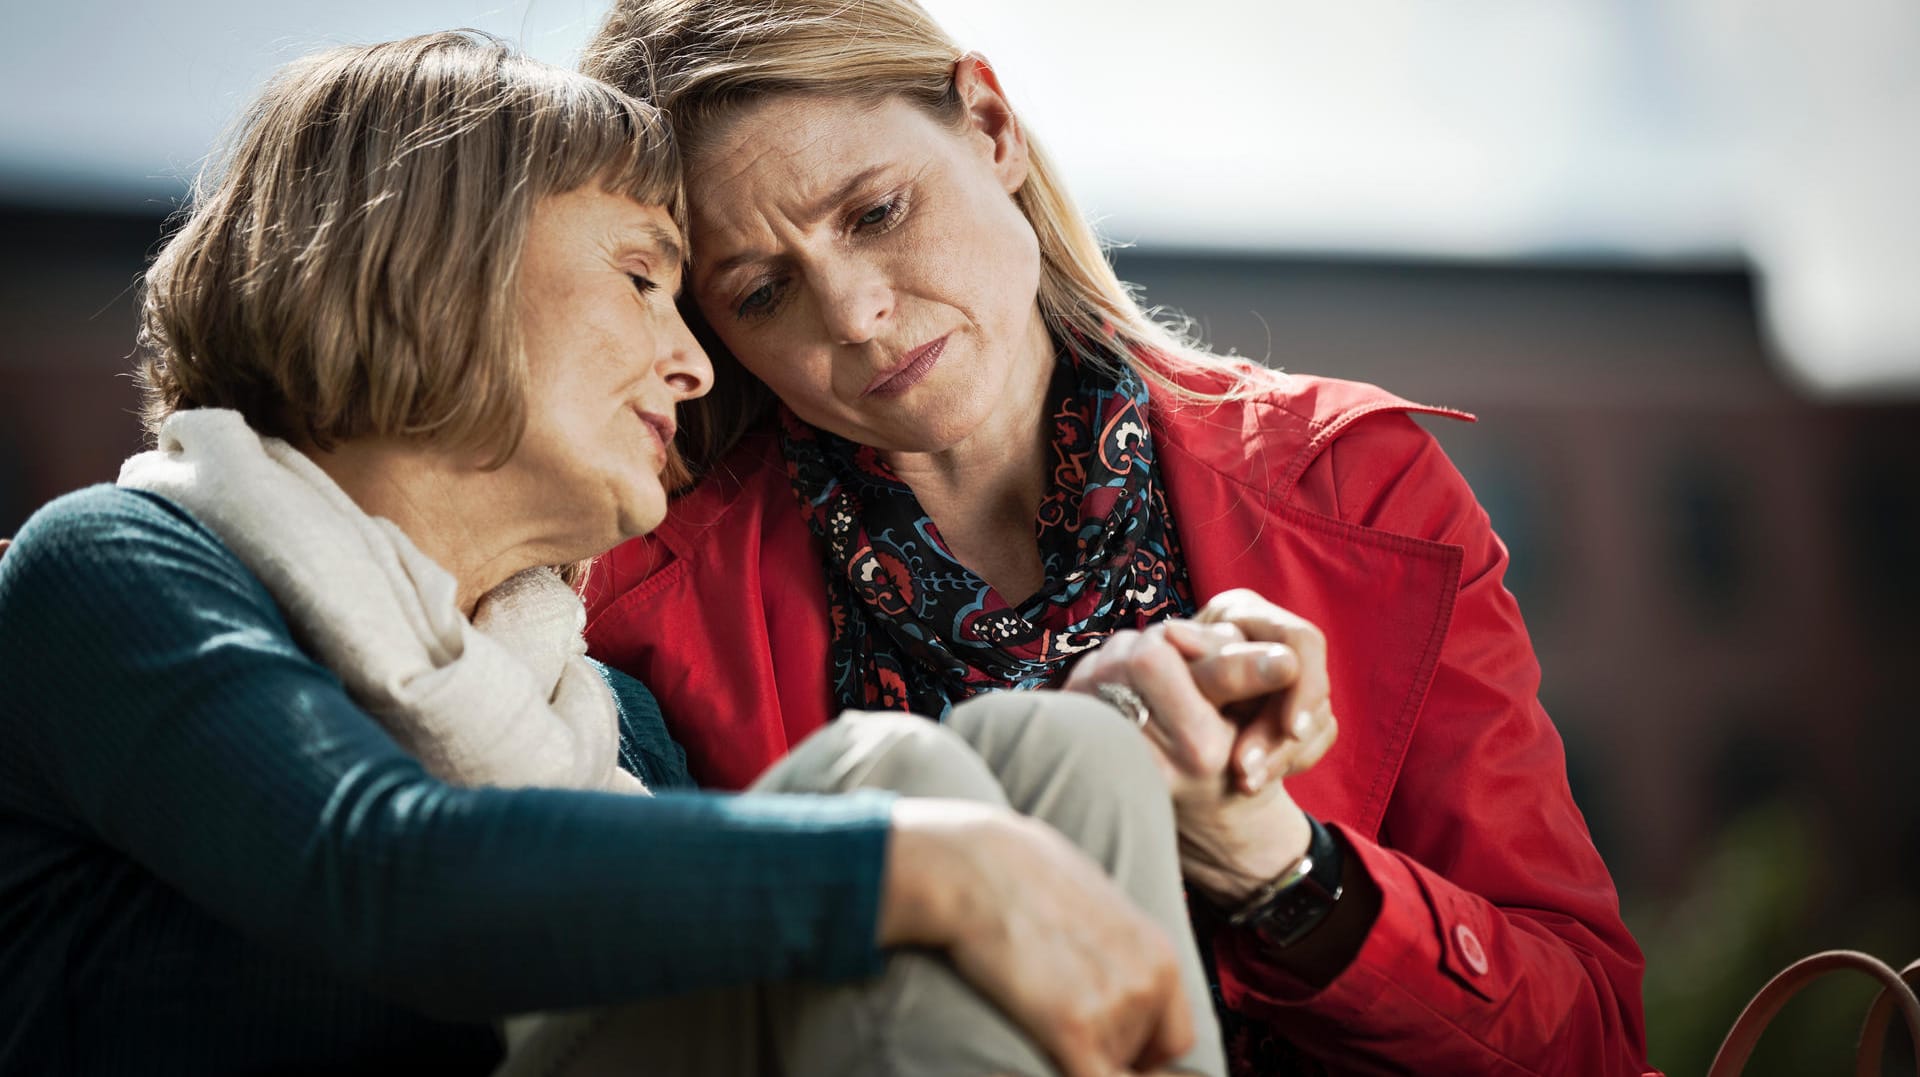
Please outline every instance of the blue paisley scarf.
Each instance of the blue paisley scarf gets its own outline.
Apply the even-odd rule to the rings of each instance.
[[[1132,370],[1116,362],[1118,378],[1078,359],[1070,347],[1063,352],[1050,389],[1051,475],[1035,524],[1046,580],[1035,594],[1013,606],[952,555],[911,491],[872,449],[811,427],[782,408],[782,447],[792,484],[810,528],[823,541],[831,619],[831,680],[837,704],[844,708],[903,710],[943,719],[953,705],[985,691],[1044,687],[1059,682],[1075,657],[1112,633],[1174,616],[1189,616],[1195,608],[1166,500],[1156,478],[1146,386]]]

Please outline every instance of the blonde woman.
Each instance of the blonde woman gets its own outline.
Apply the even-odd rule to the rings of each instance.
[[[1463,480],[1409,414],[1427,410],[1371,386],[1261,370],[1211,357],[1155,326],[1121,284],[986,60],[959,47],[911,0],[618,0],[585,58],[585,69],[665,108],[686,153],[693,261],[686,294],[714,343],[715,391],[689,407],[683,443],[701,482],[674,503],[662,528],[603,559],[588,591],[593,652],[650,683],[701,781],[741,787],[845,708],[941,713],[994,690],[1059,685],[1101,693],[1136,717],[1173,785],[1187,884],[1213,965],[1234,1072],[1642,1073],[1641,956],[1621,921],[1613,884],[1568,793],[1561,741],[1537,701],[1538,667],[1503,575],[1507,556]],[[1234,623],[1266,651],[1278,693],[1223,716],[1192,683],[1172,618]],[[1139,152],[1175,152],[1156,131]],[[1127,69],[1152,78],[1152,57],[1133,57]]]
[[[117,485],[69,494],[34,515],[0,563],[0,1050],[0,1072],[41,1074],[489,1073],[503,1057],[497,1021],[522,1011],[584,1010],[524,1025],[506,1072],[695,1074],[1042,1073],[1102,1074],[1163,1063],[1218,1074],[1219,1046],[1180,901],[1171,809],[1147,752],[1108,707],[1038,694],[956,712],[951,732],[891,715],[853,717],[804,745],[746,796],[698,795],[646,689],[585,659],[580,599],[554,571],[658,524],[676,410],[708,389],[711,367],[675,309],[684,247],[675,149],[652,108],[587,78],[527,61],[489,40],[446,34],[325,53],[286,70],[253,107],[229,163],[208,182],[147,277],[145,382],[156,449],[128,460]]]

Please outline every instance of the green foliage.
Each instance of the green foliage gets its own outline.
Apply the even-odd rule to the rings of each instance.
[[[1833,877],[1813,825],[1787,802],[1777,801],[1747,812],[1722,831],[1721,839],[1681,898],[1658,909],[1647,906],[1627,909],[1627,917],[1648,958],[1645,992],[1651,1062],[1674,1077],[1704,1074],[1727,1029],[1756,991],[1781,967],[1812,951],[1841,947],[1865,950],[1899,965],[1920,954],[1913,911],[1902,901],[1821,892],[1818,882]],[[1851,1072],[1852,1052],[1860,1025],[1875,994],[1875,987],[1863,977],[1823,982],[1809,989],[1780,1013],[1746,1070],[1750,1077],[1800,1077]]]

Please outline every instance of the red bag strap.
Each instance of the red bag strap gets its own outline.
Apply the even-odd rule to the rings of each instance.
[[[1865,973],[1882,983],[1882,990],[1870,1012],[1856,1058],[1857,1075],[1878,1075],[1887,1022],[1896,1006],[1903,1015],[1914,1038],[1916,1068],[1920,1070],[1920,1001],[1899,972],[1873,956],[1856,951],[1832,950],[1804,957],[1780,972],[1759,991],[1735,1021],[1709,1069],[1707,1077],[1739,1077],[1764,1031],[1785,1004],[1813,981],[1833,972],[1850,970]],[[1907,967],[1906,974],[1920,974],[1920,961]]]
[[[1916,1025],[1909,1005],[1916,996],[1915,988],[1920,988],[1920,959],[1900,969],[1899,976],[1906,988],[1904,1003],[1899,992],[1892,986],[1884,987],[1875,1000],[1862,1027],[1857,1055],[1856,1077],[1880,1077],[1888,1024],[1896,1007],[1906,1010],[1910,1037],[1920,1044],[1920,1025]]]

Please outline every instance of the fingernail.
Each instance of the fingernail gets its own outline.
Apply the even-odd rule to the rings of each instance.
[[[1314,717],[1311,711],[1302,710],[1296,712],[1289,724],[1289,732],[1296,739],[1305,740],[1312,730],[1314,723]]]
[[[1283,645],[1274,644],[1268,647],[1259,661],[1259,670],[1261,675],[1266,678],[1274,678],[1280,675],[1283,671],[1280,667],[1289,656],[1289,650]]]
[[[1240,633],[1237,627],[1227,622],[1206,622],[1200,626],[1209,633],[1222,638],[1238,638]]]
[[[1257,745],[1251,745],[1241,753],[1241,769],[1251,790],[1258,788],[1263,776],[1262,764],[1266,757],[1265,751]]]

